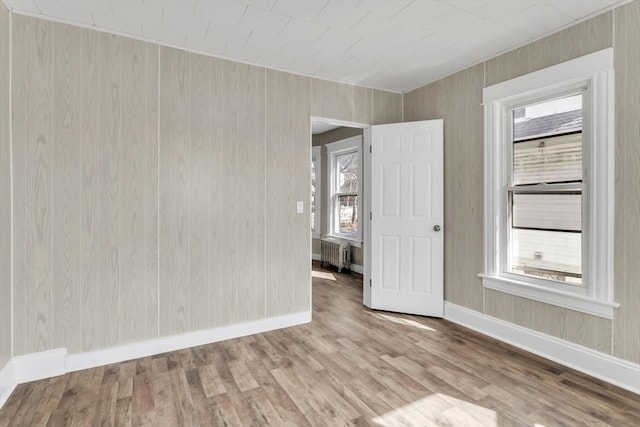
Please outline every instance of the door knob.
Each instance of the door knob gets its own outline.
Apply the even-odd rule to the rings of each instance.
[[[441,230],[441,227],[439,225],[435,225],[433,228],[433,230],[437,232]]]

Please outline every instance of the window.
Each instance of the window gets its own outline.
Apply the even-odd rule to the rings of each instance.
[[[485,287],[604,317],[611,318],[616,305],[613,301],[613,202],[613,56],[611,48],[486,88],[482,92],[485,111],[485,266],[481,276]]]
[[[320,224],[321,218],[321,199],[322,177],[321,146],[312,147],[311,172],[311,201],[310,205],[311,225],[312,238],[320,238],[321,232],[321,228]]]
[[[326,145],[330,169],[329,192],[328,198],[329,200],[330,234],[358,242],[361,240],[361,226],[359,222],[359,214],[361,206],[359,195],[361,191],[361,182],[360,178],[362,137],[358,136]]]
[[[505,188],[508,206],[507,265],[509,272],[532,277],[539,277],[582,287],[582,137],[582,93],[539,101],[510,109],[511,138],[508,176],[511,180]]]

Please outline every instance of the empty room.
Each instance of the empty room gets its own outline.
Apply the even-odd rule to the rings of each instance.
[[[640,0],[0,0],[0,426],[519,426],[640,426]]]

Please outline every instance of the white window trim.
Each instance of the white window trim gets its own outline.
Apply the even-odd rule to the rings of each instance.
[[[610,319],[618,304],[614,302],[613,238],[614,214],[614,94],[613,49],[609,48],[532,73],[488,87],[483,89],[485,141],[484,166],[485,205],[484,210],[484,271],[480,275],[484,287]],[[584,132],[585,144],[583,154],[589,176],[585,176],[587,195],[585,205],[587,210],[586,223],[583,227],[586,237],[582,242],[587,246],[583,251],[583,275],[586,279],[587,290],[581,293],[543,286],[546,280],[505,273],[503,256],[506,243],[506,203],[503,189],[508,180],[507,161],[508,145],[511,141],[504,132],[505,109],[514,103],[538,98],[581,86],[588,87],[590,102],[585,104],[585,114],[592,118],[592,126]],[[589,140],[599,141],[599,144],[588,144]]]
[[[312,161],[315,161],[315,189],[316,193],[315,202],[314,229],[313,227],[312,238],[317,239],[321,238],[321,223],[322,214],[321,216],[322,206],[322,184],[323,180],[322,171],[322,157],[321,152],[322,146],[312,146]]]
[[[328,176],[326,181],[328,186],[327,195],[327,205],[328,235],[334,237],[351,242],[351,246],[361,247],[362,243],[362,230],[363,226],[362,215],[362,189],[363,179],[362,168],[363,163],[362,154],[362,136],[356,136],[324,145],[327,149],[327,172]],[[356,236],[340,233],[336,231],[336,222],[337,210],[334,198],[335,180],[336,174],[334,156],[353,151],[358,151],[358,169],[359,173],[358,180],[358,204],[357,208],[360,216],[358,220],[358,231]]]

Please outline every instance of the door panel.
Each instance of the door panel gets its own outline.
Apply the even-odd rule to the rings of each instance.
[[[441,120],[371,126],[371,212],[371,308],[438,317],[443,317],[443,244],[444,240],[443,207],[443,124]]]

